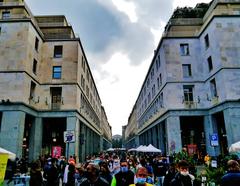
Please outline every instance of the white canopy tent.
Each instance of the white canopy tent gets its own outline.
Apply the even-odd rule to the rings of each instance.
[[[161,153],[161,151],[162,150],[158,149],[151,144],[150,144],[146,147],[145,152],[152,152],[157,153]]]
[[[128,152],[135,151],[137,151],[136,148],[132,148],[128,150]]]
[[[114,151],[114,149],[112,148],[110,148],[105,151]]]
[[[9,159],[14,161],[16,158],[16,154],[13,153],[5,149],[0,147],[0,154],[8,154],[8,157]]]
[[[144,150],[145,150],[147,146],[143,145],[141,145],[135,149],[137,150],[135,151],[140,152],[144,152]]]

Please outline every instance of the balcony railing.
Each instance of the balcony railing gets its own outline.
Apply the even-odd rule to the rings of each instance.
[[[184,101],[184,108],[189,109],[193,109],[197,108],[197,103],[193,101]]]
[[[25,14],[12,14],[8,15],[4,16],[5,15],[1,16],[1,20],[5,20],[18,19],[22,19],[29,18],[31,17]]]
[[[24,5],[24,3],[22,2],[0,2],[0,6],[17,6]]]

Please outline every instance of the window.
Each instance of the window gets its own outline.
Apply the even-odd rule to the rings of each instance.
[[[210,57],[212,56],[208,57],[207,62],[208,60],[208,64],[209,72],[213,69],[212,58]]]
[[[33,66],[32,70],[34,74],[36,74],[37,68],[37,60],[35,58],[33,61]]]
[[[184,98],[185,103],[186,102],[190,102],[191,101],[192,103],[193,99],[193,86],[191,85],[185,85],[183,86]]]
[[[51,87],[50,89],[52,98],[51,102],[52,100],[52,109],[60,109],[60,108],[62,101],[62,88],[60,87]]]
[[[85,89],[85,80],[82,74],[81,76],[81,85],[83,89],[84,91]]]
[[[182,66],[183,72],[183,76],[184,78],[189,77],[193,76],[192,75],[191,70],[191,65],[189,64],[183,64]]]
[[[180,44],[180,54],[181,56],[185,56],[189,55],[189,44]]]
[[[163,106],[163,93],[161,93],[159,99],[161,109]]]
[[[30,95],[29,99],[33,99],[35,97],[35,93],[36,85],[35,83],[31,81],[30,94]]]
[[[82,57],[82,68],[85,73],[85,61],[83,55]]]
[[[218,97],[216,83],[215,79],[214,79],[210,81],[210,88],[212,97]]]
[[[39,40],[36,36],[35,41],[35,50],[38,51],[39,45]]]
[[[204,37],[205,45],[206,50],[210,45],[209,41],[209,37],[208,34]]]
[[[53,79],[61,79],[62,67],[60,66],[54,66],[53,69]]]
[[[9,19],[11,15],[10,16],[10,11],[3,11],[2,14],[2,19]]]
[[[62,56],[63,46],[54,46],[54,58],[61,58]]]
[[[155,89],[155,83],[152,88],[152,97],[154,97],[156,92]]]

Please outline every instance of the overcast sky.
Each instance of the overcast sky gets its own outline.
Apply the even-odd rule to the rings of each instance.
[[[145,77],[155,50],[160,39],[164,28],[174,9],[178,6],[194,6],[198,3],[203,2],[210,2],[210,0],[25,0],[34,15],[65,15],[67,19],[72,26],[76,34],[80,36],[90,67],[94,77],[101,100],[106,112],[109,122],[112,127],[113,134],[121,134],[122,126],[127,124],[128,118],[131,112]]]

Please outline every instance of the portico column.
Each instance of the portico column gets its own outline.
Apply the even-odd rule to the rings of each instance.
[[[25,123],[26,114],[24,112],[20,111],[4,111],[2,117],[2,121],[0,133],[0,146],[16,154],[17,157],[22,157],[22,151],[23,139]]]
[[[205,116],[204,117],[204,126],[206,142],[204,143],[206,143],[206,147],[207,153],[211,156],[215,156],[219,155],[220,151],[219,152],[219,147],[215,147],[211,146],[210,141],[211,143],[211,134],[212,136],[215,132],[217,135],[217,131],[216,120],[215,122],[212,116],[213,115],[207,115]]]
[[[43,128],[42,118],[36,117],[32,125],[30,133],[29,148],[29,160],[32,161],[37,159],[41,154],[42,146],[42,142]]]
[[[180,129],[180,120],[178,116],[171,116],[166,119],[166,124],[167,142],[167,151],[171,154],[175,152],[180,152],[182,148],[181,130]]]
[[[67,117],[67,130],[72,131],[74,131],[75,133],[75,142],[71,143],[69,143],[69,156],[74,154],[76,155],[78,151],[76,151],[76,147],[77,145],[76,141],[78,141],[77,136],[76,138],[76,133],[78,131],[76,131],[78,119],[77,117]],[[67,147],[66,149],[66,155],[67,153]]]

